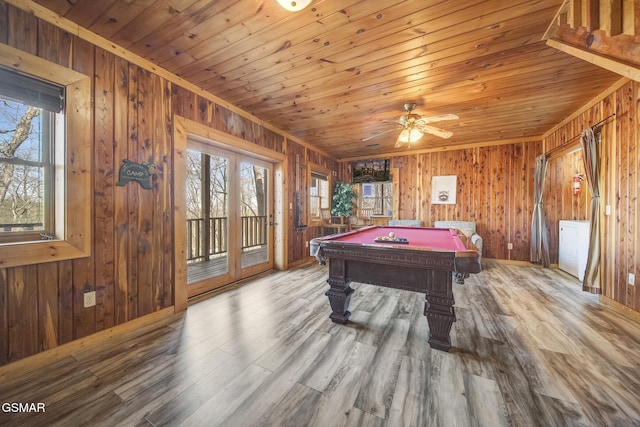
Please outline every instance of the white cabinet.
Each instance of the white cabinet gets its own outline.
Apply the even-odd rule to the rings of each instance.
[[[590,221],[561,220],[559,223],[559,268],[583,281],[585,271],[589,247]]]

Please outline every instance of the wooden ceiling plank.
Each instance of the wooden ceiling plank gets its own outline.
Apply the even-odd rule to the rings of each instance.
[[[323,23],[316,21],[310,22],[300,29],[292,29],[284,25],[278,25],[274,31],[270,32],[269,37],[261,41],[260,45],[242,43],[228,46],[224,49],[216,51],[205,59],[210,63],[208,71],[204,73],[194,64],[190,67],[175,69],[176,73],[198,83],[210,79],[217,79],[226,82],[225,73],[246,64],[251,67],[265,68],[272,64],[280,61],[278,54],[289,56],[297,49],[304,49],[310,52],[319,49],[327,49],[325,44],[329,43],[329,48],[333,49],[330,42],[322,40],[322,36],[334,28],[344,32],[348,27],[344,25],[340,19]],[[188,54],[198,57],[192,50],[187,50]],[[406,10],[400,9],[399,13],[405,14]],[[385,5],[376,3],[377,8]],[[357,33],[357,28],[354,28],[353,34]],[[342,17],[343,13],[335,13]],[[369,14],[374,13],[369,9]],[[374,19],[375,22],[382,19]],[[384,15],[385,20],[388,15]]]
[[[227,2],[212,0],[199,0],[191,6],[182,11],[182,13],[173,16],[166,26],[156,29],[142,38],[135,44],[130,47],[131,51],[149,60],[159,63],[161,62],[160,58],[165,58],[166,52],[172,52],[168,55],[175,55],[175,41],[184,37],[192,44],[200,42],[200,34],[197,34],[193,31],[203,23],[208,21],[219,13],[237,2]]]
[[[443,35],[439,32],[415,40],[415,46],[411,43],[404,43],[403,47],[407,51],[388,56],[387,51],[379,51],[376,55],[370,54],[362,56],[362,62],[357,64],[353,61],[336,67],[330,72],[324,70],[330,79],[335,80],[337,72],[346,71],[352,74],[356,72],[361,75],[369,71],[377,71],[395,64],[402,64],[407,68],[413,63],[419,63],[423,69],[425,60],[433,61],[447,55],[454,55],[459,52],[452,50],[452,46],[465,46],[468,48],[464,52],[473,51],[478,45],[490,45],[495,40],[503,40],[516,34],[514,30],[530,37],[528,32],[532,27],[523,27],[516,22],[511,29],[506,22],[498,27],[504,30],[499,32],[491,30],[484,38],[475,33],[465,33],[456,37],[447,31]],[[271,75],[260,81],[252,82],[239,90],[240,94],[256,90],[262,93],[269,93],[269,88],[263,84],[270,84],[276,79],[277,73],[271,66]],[[317,81],[318,75],[303,74],[301,68],[306,65],[304,63],[284,64],[281,69],[286,72],[288,68],[295,68],[302,74],[301,78],[307,76],[308,80]],[[226,90],[222,92],[231,99],[235,97],[228,91],[234,87],[234,82],[226,82],[223,86]],[[272,86],[278,91],[282,90],[283,79],[277,79],[278,83]],[[206,81],[200,84],[212,91],[220,92],[213,86],[209,86]],[[289,87],[303,82],[298,82],[288,78],[286,82]],[[313,68],[314,64],[309,64],[308,68]],[[424,46],[428,46],[428,53],[426,52]],[[519,41],[520,46],[524,41]]]
[[[436,66],[448,64],[450,65],[463,66],[468,61],[469,55],[469,49],[474,48],[470,45],[435,53],[415,60],[420,65],[408,72],[402,72],[398,73],[399,78],[417,73],[422,73],[427,76],[437,73]],[[336,91],[346,91],[350,86],[336,86],[334,82],[341,81],[348,74],[362,78],[363,74],[360,70],[358,75],[349,69],[344,75],[335,74],[327,79],[323,78],[322,73],[301,76],[298,81],[300,86],[287,87],[283,87],[278,91],[278,95],[296,97],[307,88],[315,86],[312,82],[319,82],[318,85],[325,87],[330,84]],[[520,39],[507,41],[494,46],[483,46],[480,50],[485,53],[488,58],[494,53],[499,54],[499,52],[508,51],[508,47],[504,43],[508,43],[512,46],[520,46],[529,38],[525,36]],[[371,70],[377,76],[385,79],[383,65],[380,65],[380,69],[376,71]],[[245,100],[238,98],[234,98],[235,102],[246,107],[250,106]],[[216,89],[209,87],[205,88],[217,94]],[[446,55],[455,55],[449,58],[442,58]],[[256,99],[258,104],[264,99]],[[268,95],[265,90],[261,95]],[[501,48],[505,50],[500,51]]]
[[[269,102],[280,101],[284,103],[294,101],[299,106],[307,99],[312,99],[327,103],[322,98],[333,95],[343,97],[351,93],[355,94],[359,91],[372,92],[372,88],[376,88],[378,93],[389,93],[396,89],[398,85],[404,85],[411,83],[410,87],[422,86],[424,93],[434,92],[446,88],[446,82],[441,79],[432,77],[431,73],[425,73],[427,77],[414,81],[399,76],[395,79],[388,78],[381,83],[376,85],[366,84],[343,89],[329,84],[322,86],[328,88],[323,91],[316,90],[312,91],[299,91],[291,97],[270,98]],[[484,69],[470,68],[466,73],[464,64],[454,63],[447,67],[442,75],[446,79],[454,86],[479,85],[487,78],[491,79],[494,73],[501,73],[504,67],[505,72],[518,65],[520,70],[514,69],[512,75],[525,73],[534,63],[518,62],[513,65],[500,65],[504,62],[499,62],[494,68],[488,67]],[[241,102],[237,102],[245,108],[257,111],[265,108],[264,104],[245,105]],[[542,64],[553,66],[552,60]],[[538,67],[545,67],[539,63],[534,64]],[[535,48],[538,52],[541,47]],[[360,78],[365,79],[365,75]]]
[[[88,29],[108,39],[113,36],[146,9],[153,4],[153,0],[138,0],[134,2],[118,1],[114,3],[99,17],[95,21]]]
[[[90,28],[102,14],[106,12],[117,0],[103,0],[99,1],[91,0],[77,0],[67,13],[62,16],[74,22],[80,23],[82,27],[86,29]],[[41,2],[46,7],[48,7],[48,2]]]
[[[240,2],[236,2],[233,5],[213,15],[207,20],[189,29],[189,31],[170,41],[167,47],[150,55],[159,64],[177,74],[186,76],[189,69],[196,67],[200,68],[199,61],[203,60],[207,61],[207,68],[213,68],[216,64],[210,60],[243,40],[250,39],[256,29],[267,27],[284,28],[280,24],[284,18],[282,9],[274,2],[267,3],[265,7],[255,10],[248,8]],[[181,55],[192,58],[192,62],[184,61]]]
[[[375,65],[375,69],[385,65],[388,54],[386,49],[392,50],[400,62],[426,53],[426,48],[430,52],[445,50],[452,45],[460,44],[466,41],[479,43],[478,38],[482,38],[478,34],[470,31],[482,27],[487,34],[487,38],[502,36],[495,33],[500,29],[519,12],[518,7],[508,8],[514,15],[508,15],[505,21],[497,23],[498,15],[482,14],[486,5],[481,3],[471,6],[467,5],[471,11],[476,11],[481,14],[468,22],[458,25],[450,25],[439,19],[447,17],[445,10],[440,11],[444,17],[434,17],[429,21],[406,29],[395,21],[385,25],[389,32],[382,38],[377,31],[367,31],[352,40],[332,44],[331,48],[320,51],[322,57],[314,56],[312,51],[297,61],[273,61],[271,67],[253,66],[261,76],[255,76],[256,73],[241,72],[240,83],[232,83],[228,86],[225,80],[225,87],[237,86],[251,79],[253,85],[272,84],[276,81],[283,81],[275,77],[295,67],[299,74],[305,74],[305,69],[312,69],[324,65],[336,64],[336,70],[348,70],[359,69],[364,64],[373,64],[376,59],[384,63]],[[341,58],[333,57],[330,53],[332,49],[337,49],[338,44],[341,52],[332,55],[346,55]],[[358,48],[372,42],[376,43],[373,48],[364,49]],[[402,55],[398,50],[399,46],[408,53]],[[521,27],[525,23],[517,23],[516,26]],[[202,85],[207,87],[206,80]],[[535,22],[535,18],[529,22]]]
[[[63,16],[71,9],[73,5],[70,1],[64,0],[50,0],[46,2],[46,7],[50,10],[62,16]],[[35,2],[40,3],[39,0]]]
[[[237,23],[233,20],[234,24],[213,39],[202,37],[199,44],[186,49],[182,46],[177,47],[189,55],[199,60],[206,60],[209,64],[209,68],[214,69],[219,67],[243,53],[250,52],[258,52],[258,56],[245,59],[249,61],[256,61],[284,47],[296,44],[299,40],[303,40],[304,34],[310,34],[307,39],[327,30],[327,24],[323,24],[316,19],[314,12],[309,9],[304,10],[294,16],[284,11],[275,4],[280,9],[275,13],[261,13]],[[180,75],[192,79],[192,69],[197,69],[197,65],[190,67],[175,68],[163,62],[164,66]],[[238,34],[249,32],[261,41],[258,45],[247,37],[239,37]],[[336,5],[336,9],[331,10],[330,14],[335,14],[341,17],[345,14],[340,12],[346,5]],[[385,3],[376,4],[377,8],[386,4],[395,4],[399,0],[385,0]],[[331,25],[338,27],[342,25],[343,21],[337,20]],[[352,0],[356,5],[358,0]],[[295,23],[293,28],[291,22]],[[296,38],[292,39],[294,33]]]
[[[159,28],[166,29],[172,19],[193,5],[198,0],[156,0],[142,13],[134,18],[111,38],[112,41],[125,48],[129,49],[141,39]]]
[[[296,66],[291,61],[296,59],[308,63],[311,59],[319,60],[337,53],[347,51],[352,53],[362,45],[375,42],[393,36],[393,44],[400,45],[422,37],[429,31],[426,27],[427,23],[436,28],[429,19],[434,20],[456,11],[451,9],[451,5],[444,5],[439,4],[433,7],[423,9],[413,16],[411,21],[407,23],[406,8],[401,5],[384,10],[384,21],[373,10],[361,19],[346,25],[338,25],[330,28],[325,24],[325,32],[309,32],[305,30],[296,32],[296,42],[292,41],[291,47],[281,52],[276,52],[270,63],[274,65],[281,64]],[[220,64],[218,70],[221,74],[232,69],[254,62],[257,58],[253,58],[244,53],[235,63],[232,58]],[[485,4],[486,0],[476,0],[476,3],[467,6]],[[282,44],[282,40],[276,40],[273,49]],[[268,75],[273,75],[274,71],[267,71]],[[362,51],[363,56],[370,52]],[[424,15],[424,22],[419,21]],[[461,10],[465,7],[457,5]]]
[[[485,55],[478,54],[475,58],[481,58],[492,55],[492,52],[506,50],[510,47],[526,45],[530,36],[524,32],[520,39],[507,40],[504,34],[495,34],[485,40],[468,40],[466,45],[461,44],[454,48],[443,45],[441,50],[441,44],[436,42],[430,46],[430,52],[425,55],[422,47],[417,48],[410,52],[401,53],[391,56],[385,51],[379,52],[379,56],[369,57],[369,63],[346,69],[341,76],[337,68],[322,69],[316,74],[301,74],[298,79],[290,78],[284,83],[267,88],[255,89],[262,95],[268,95],[271,90],[276,90],[282,95],[295,93],[307,86],[307,82],[314,82],[318,85],[324,86],[334,81],[342,81],[349,76],[357,76],[361,78],[368,72],[373,72],[380,80],[387,77],[383,75],[387,67],[397,64],[404,66],[410,66],[417,63],[414,69],[401,70],[398,75],[407,76],[418,72],[430,75],[437,72],[437,65],[457,62],[464,65],[469,59],[471,53],[480,52]],[[246,101],[222,91],[229,98],[246,106]],[[211,91],[218,92],[214,87],[203,84],[204,87]],[[252,87],[238,93],[246,96],[252,92],[246,91]],[[501,42],[492,44],[492,40],[498,40]],[[328,74],[325,78],[322,74]]]

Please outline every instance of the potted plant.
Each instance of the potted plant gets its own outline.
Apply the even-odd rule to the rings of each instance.
[[[355,207],[355,199],[358,197],[353,188],[352,184],[342,181],[337,181],[334,188],[332,199],[332,209],[331,211],[332,215],[344,218],[352,215]]]

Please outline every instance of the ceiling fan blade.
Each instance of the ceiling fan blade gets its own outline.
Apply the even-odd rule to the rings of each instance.
[[[450,138],[453,134],[453,132],[448,131],[431,126],[427,125],[423,125],[418,127],[421,131],[432,134],[441,138],[445,139]]]
[[[388,130],[375,134],[361,139],[362,142],[365,142],[369,140],[377,137],[390,132],[398,130],[395,128],[393,128]]]
[[[442,115],[438,115],[426,117],[420,119],[416,121],[417,124],[422,125],[435,122],[447,120],[456,120],[460,118],[455,114],[440,114]]]

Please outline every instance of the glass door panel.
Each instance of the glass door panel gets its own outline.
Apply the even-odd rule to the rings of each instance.
[[[241,268],[243,269],[268,262],[270,258],[270,229],[269,225],[271,221],[269,205],[269,186],[270,172],[267,167],[246,160],[240,162],[240,207],[241,229]]]
[[[189,284],[207,279],[229,274],[228,232],[229,228],[228,222],[230,206],[229,193],[230,159],[221,156],[199,152],[188,148],[187,153],[186,177],[187,225],[187,280]]]
[[[225,150],[195,141],[191,141],[186,157],[186,215],[187,219],[186,240],[188,296],[192,297],[244,278],[273,268],[272,197],[272,164],[238,153]]]

